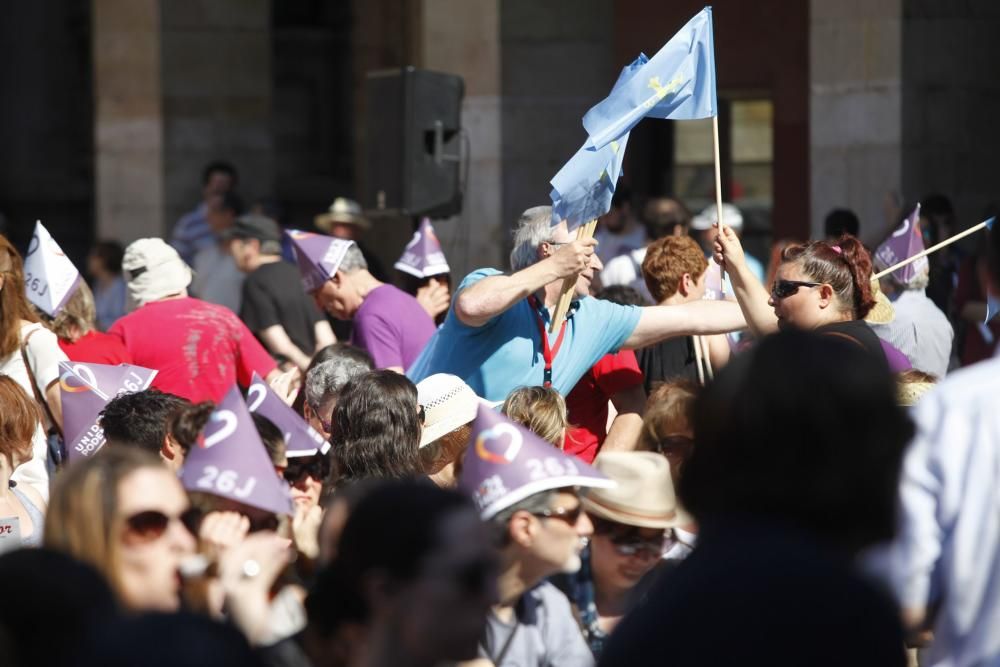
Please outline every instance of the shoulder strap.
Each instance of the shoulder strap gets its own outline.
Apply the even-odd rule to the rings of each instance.
[[[41,393],[30,364],[27,352],[27,346],[30,339],[33,334],[41,329],[41,324],[37,328],[33,328],[24,338],[21,343],[20,350],[24,366],[29,378],[35,400],[42,408],[52,427],[60,431],[58,424],[54,418],[50,408]]]

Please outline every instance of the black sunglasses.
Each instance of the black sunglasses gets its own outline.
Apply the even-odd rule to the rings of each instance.
[[[126,518],[125,525],[127,533],[136,541],[145,543],[154,541],[164,534],[172,520],[179,520],[193,536],[197,535],[202,513],[197,508],[189,508],[177,516],[172,517],[156,510],[149,510],[137,513]]]
[[[646,538],[642,536],[637,528],[600,519],[594,517],[593,522],[595,535],[604,535],[608,536],[617,553],[623,556],[631,556],[644,551],[657,556],[662,554],[672,542],[672,531],[665,530],[662,535],[654,538]]]
[[[818,287],[825,283],[801,281],[778,280],[774,282],[770,295],[774,299],[783,299],[791,296],[798,292],[800,287]]]
[[[314,460],[303,462],[297,462],[291,459],[282,474],[285,480],[290,484],[294,484],[307,475],[318,481],[323,481],[327,474],[327,469],[321,460]]]
[[[545,518],[552,518],[564,521],[571,526],[575,526],[584,510],[582,504],[578,504],[575,508],[569,509],[563,508],[551,509],[532,513],[533,515]]]

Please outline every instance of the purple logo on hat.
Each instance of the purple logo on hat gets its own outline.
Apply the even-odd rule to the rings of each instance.
[[[348,250],[355,242],[347,240],[296,230],[287,230],[286,233],[291,242],[305,291],[311,293],[318,289],[336,273]]]
[[[612,487],[616,484],[594,468],[554,447],[526,429],[481,404],[472,428],[471,445],[465,455],[463,471],[458,487],[460,491],[472,497],[484,519],[488,519],[504,509],[540,492],[567,487]]]
[[[128,364],[114,365],[60,361],[59,366],[60,374],[59,383],[63,414],[63,431],[66,437],[67,456],[71,460],[92,455],[105,444],[104,432],[98,422],[100,413],[111,399],[121,394],[142,391],[148,387],[157,374],[156,370]]]
[[[418,278],[425,278],[436,275],[447,274],[450,270],[440,243],[428,218],[422,219],[419,227],[406,247],[403,254],[395,264],[395,268]]]
[[[276,394],[256,372],[248,389],[247,404],[249,411],[258,413],[270,420],[281,430],[286,444],[286,454],[289,458],[314,455],[318,453],[326,454],[331,446],[321,434],[314,429]]]
[[[237,386],[234,385],[212,414],[204,430],[203,441],[190,450],[181,471],[181,482],[188,491],[209,493],[276,514],[292,515],[293,508],[288,484],[279,478],[253,423],[250,414]]]
[[[876,259],[887,268],[896,264],[923,251],[924,246],[919,224],[920,203],[918,203],[912,212],[894,232],[891,236],[876,249]],[[928,270],[929,264],[927,258],[921,258],[904,267],[892,273],[893,278],[905,285],[922,273]]]

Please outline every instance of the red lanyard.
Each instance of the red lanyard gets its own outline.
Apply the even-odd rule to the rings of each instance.
[[[543,387],[551,387],[552,383],[552,373],[553,359],[557,356],[562,344],[567,325],[567,319],[563,320],[556,342],[554,347],[550,347],[549,339],[546,330],[545,323],[539,311],[541,307],[534,295],[528,297],[529,304],[532,308],[540,332],[544,364]]]

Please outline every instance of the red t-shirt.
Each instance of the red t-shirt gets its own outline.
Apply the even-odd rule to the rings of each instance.
[[[117,365],[124,363],[132,363],[131,355],[119,338],[108,334],[95,331],[91,331],[73,342],[60,338],[57,343],[70,360],[78,362]]]
[[[246,388],[250,383],[254,371],[264,378],[276,367],[276,363],[253,335],[232,311],[224,307],[188,297],[151,302],[116,321],[108,332],[121,339],[136,365],[159,370],[151,386],[195,402],[207,400],[218,403],[235,382]]]
[[[638,366],[634,352],[630,350],[623,350],[616,353],[606,355],[585,374],[566,398],[569,424],[575,425],[568,430],[565,442],[565,451],[575,455],[589,464],[594,460],[607,435],[608,405],[611,396],[623,390],[643,385],[643,376]]]

